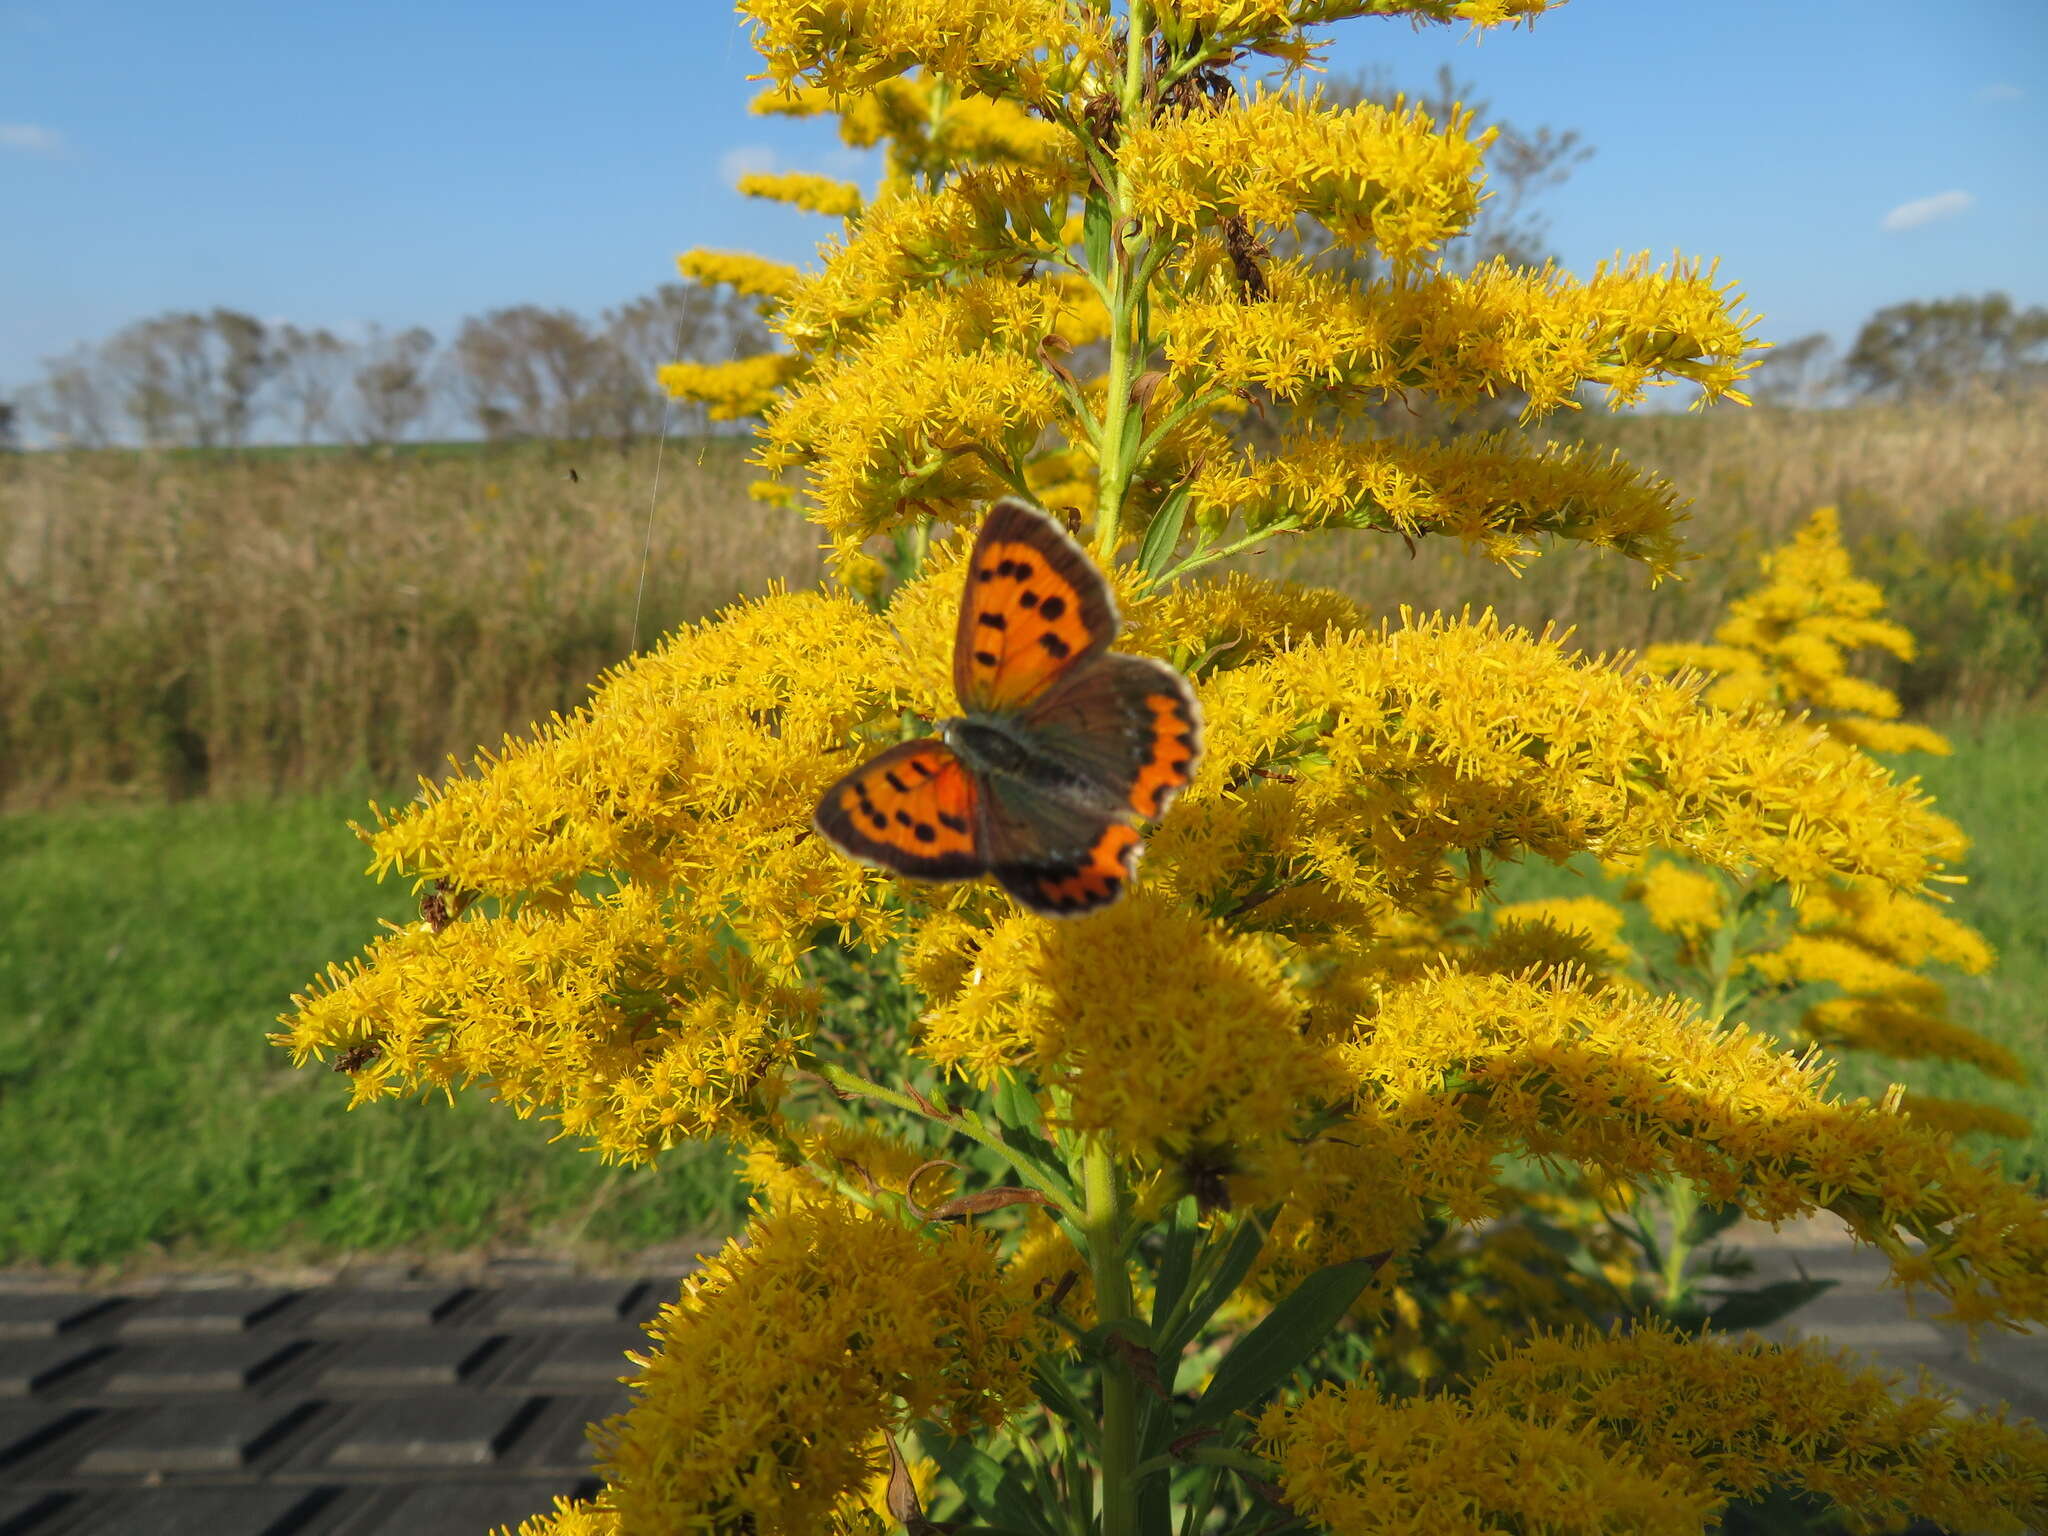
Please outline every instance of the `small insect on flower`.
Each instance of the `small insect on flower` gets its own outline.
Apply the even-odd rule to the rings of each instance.
[[[1121,624],[1109,586],[1082,550],[1045,512],[1008,498],[992,508],[971,551],[955,640],[954,685],[965,715],[938,723],[942,735],[892,746],[830,788],[814,815],[817,830],[854,859],[922,880],[953,881],[989,874],[1023,906],[1047,915],[1079,915],[1117,900],[1134,871],[1141,844],[1133,819],[1157,819],[1190,781],[1201,750],[1201,712],[1187,679],[1162,661],[1109,652]]]
[[[352,1075],[381,1056],[382,1046],[374,1042],[367,1042],[350,1048],[338,1057],[332,1069],[336,1073]]]

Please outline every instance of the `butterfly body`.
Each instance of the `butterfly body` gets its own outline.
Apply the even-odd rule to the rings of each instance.
[[[983,714],[938,722],[941,738],[955,753],[969,772],[979,777],[988,791],[998,796],[1042,795],[1085,809],[1114,813],[1120,801],[1113,787],[1098,782],[1077,766],[1071,750],[1061,751],[1062,742],[1027,726],[1015,715]]]
[[[1024,906],[1050,915],[1075,915],[1114,901],[1128,884],[1141,843],[1132,821],[1159,817],[1192,775],[1200,750],[1200,712],[1187,680],[1163,662],[1108,651],[1121,625],[1108,584],[1073,540],[1041,511],[1008,499],[993,508],[970,554],[955,646],[954,677],[964,714],[940,723],[940,735],[892,746],[832,787],[819,805],[814,824],[834,844],[855,858],[921,880],[958,880],[989,873]]]

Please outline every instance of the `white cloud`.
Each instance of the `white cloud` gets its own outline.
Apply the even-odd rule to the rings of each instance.
[[[1880,227],[1887,232],[1901,232],[1960,215],[1974,205],[1975,200],[1972,194],[1961,190],[1950,190],[1928,197],[1909,201],[1893,208],[1880,220]]]
[[[1983,87],[1975,94],[1980,102],[2009,102],[2023,99],[2026,93],[2021,87],[2007,82],[1996,82]]]
[[[54,157],[62,155],[66,148],[64,138],[55,130],[33,123],[0,123],[0,148],[22,153]]]
[[[719,159],[720,178],[729,185],[743,175],[768,173],[776,169],[777,159],[773,148],[761,145],[740,145],[727,150]]]

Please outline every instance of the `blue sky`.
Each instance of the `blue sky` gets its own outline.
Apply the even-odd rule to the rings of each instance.
[[[516,0],[371,0],[346,6],[104,0],[0,0],[0,393],[33,378],[39,360],[162,309],[228,306],[306,326],[426,325],[445,337],[464,314],[526,301],[597,311],[666,281],[675,252],[699,244],[802,259],[824,223],[731,192],[736,168],[864,169],[820,124],[749,116],[751,49],[719,0],[599,0],[574,8]],[[1485,37],[1374,20],[1334,28],[1333,70],[1380,65],[1395,82],[1426,87],[1443,60],[1518,125],[1577,129],[1597,154],[1545,202],[1554,247],[1576,271],[1618,250],[1719,256],[1778,340],[1826,329],[1844,340],[1873,309],[1899,300],[2002,289],[2024,304],[2048,301],[2048,0],[1577,0],[1526,31]]]

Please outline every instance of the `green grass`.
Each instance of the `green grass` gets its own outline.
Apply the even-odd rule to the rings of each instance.
[[[2035,1134],[2023,1143],[1972,1137],[1972,1145],[2003,1154],[2009,1172],[2048,1183],[2048,1112],[2044,1112],[2043,1082],[2048,1080],[2048,856],[2048,774],[2048,715],[2036,713],[1940,724],[1956,749],[1950,758],[1916,758],[1910,762],[1941,810],[1959,823],[1975,842],[1962,868],[1970,883],[1954,890],[1955,914],[1979,929],[1996,949],[1999,963],[1984,977],[1948,976],[1952,1016],[2008,1049],[2030,1067],[2030,1082],[2017,1084],[1995,1081],[1968,1067],[1943,1063],[1896,1064],[1874,1059],[1846,1061],[1837,1082],[1848,1092],[1875,1093],[1894,1077],[1914,1091],[1981,1102],[2035,1119]]]
[[[654,1171],[617,1171],[473,1092],[447,1103],[397,1100],[346,1112],[347,1082],[327,1070],[298,1070],[265,1038],[290,996],[327,963],[355,953],[383,919],[408,915],[405,886],[364,879],[365,855],[343,823],[363,812],[363,795],[331,795],[270,803],[217,803],[44,814],[0,820],[0,1151],[0,1261],[89,1266],[258,1254],[311,1260],[357,1250],[458,1250],[498,1242],[624,1250],[690,1238],[733,1223],[733,1184],[720,1154],[675,1157]]]
[[[363,795],[331,795],[267,803],[211,802],[93,812],[79,809],[0,820],[0,1167],[0,1261],[88,1265],[264,1256],[316,1259],[346,1252],[456,1250],[507,1242],[614,1252],[706,1235],[733,1224],[734,1183],[718,1153],[673,1158],[654,1171],[618,1172],[472,1091],[455,1102],[393,1101],[345,1113],[346,1083],[326,1070],[296,1070],[265,1038],[290,995],[327,963],[354,954],[381,918],[409,916],[406,888],[363,879],[364,854],[343,823],[362,808]],[[2048,1062],[2041,997],[2048,993],[2048,816],[2037,765],[2048,760],[2048,714],[1955,726],[1956,756],[1919,765],[1938,802],[1978,839],[1957,909],[1999,947],[2001,966],[1986,978],[1950,978],[1955,1015],[2041,1070]],[[1895,1076],[1922,1092],[1980,1099],[2023,1114],[2038,1104],[2038,1086],[1995,1083],[1966,1068],[1875,1059],[1846,1061],[1840,1081],[1849,1093],[1877,1093]],[[2021,1144],[1984,1142],[2015,1173],[2048,1174],[2048,1130]],[[1578,884],[1574,876],[1529,867],[1509,871],[1508,898]]]

